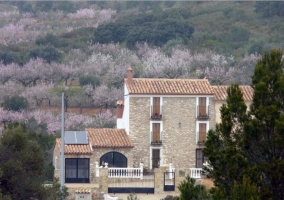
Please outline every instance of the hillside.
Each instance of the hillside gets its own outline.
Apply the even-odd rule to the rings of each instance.
[[[282,12],[276,12],[265,15],[264,11],[266,7],[258,2],[232,2],[217,1],[213,2],[85,2],[81,3],[65,2],[66,4],[51,2],[1,2],[0,19],[0,58],[5,63],[14,61],[21,64],[27,62],[30,58],[46,51],[57,51],[66,53],[73,49],[82,49],[87,52],[88,40],[103,43],[118,42],[123,46],[132,47],[137,42],[146,41],[150,44],[157,45],[167,51],[176,45],[183,45],[192,51],[201,52],[208,50],[227,56],[241,57],[247,53],[259,53],[274,48],[284,48],[284,29]],[[42,43],[42,39],[47,34],[52,34],[53,38],[48,38]],[[44,48],[48,43],[57,49]],[[284,5],[280,2],[277,9],[282,10]],[[257,6],[263,6],[259,10]],[[39,52],[34,56],[33,52]]]

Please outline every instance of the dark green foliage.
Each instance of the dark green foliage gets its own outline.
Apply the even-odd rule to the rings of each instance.
[[[264,198],[281,199],[284,195],[283,187],[284,173],[284,162],[283,158],[284,154],[284,116],[283,112],[284,108],[284,95],[283,52],[280,50],[271,50],[271,52],[265,52],[261,60],[258,61],[252,79],[254,90],[253,102],[251,106],[250,119],[245,125],[245,129],[243,137],[244,143],[244,149],[245,155],[251,163],[257,167],[260,172],[261,180],[263,184],[261,188],[262,196]]]
[[[185,179],[185,180],[182,181],[178,187],[179,190],[181,194],[179,200],[206,200],[210,198],[209,194],[206,189],[204,185],[195,185],[195,179],[189,177],[191,176],[187,175]]]
[[[44,46],[40,46],[33,49],[29,52],[29,57],[32,58],[41,58],[48,62],[48,63],[55,62],[59,62],[63,55],[53,46],[48,44],[49,45]]]
[[[60,38],[52,34],[47,34],[46,36],[37,38],[35,42],[38,45],[51,45],[57,48],[60,47],[64,47],[68,46],[68,43],[66,39]]]
[[[9,64],[13,62],[18,63],[20,59],[18,54],[10,51],[4,51],[0,50],[0,61],[2,61],[5,65]]]
[[[20,110],[28,108],[28,103],[27,99],[24,98],[24,97],[17,95],[15,95],[11,97],[4,97],[4,101],[2,105],[4,109],[9,110],[16,111],[20,111]]]
[[[213,168],[206,168],[207,174],[208,172],[208,177],[213,178],[215,186],[219,187],[222,192],[227,196],[229,196],[231,192],[232,187],[235,182],[239,184],[242,182],[243,175],[249,173],[254,173],[249,170],[247,161],[244,156],[242,152],[239,148],[241,144],[240,139],[242,133],[243,123],[247,120],[246,111],[246,106],[243,99],[241,91],[238,85],[231,85],[227,90],[228,96],[225,104],[220,108],[221,116],[221,123],[216,125],[216,130],[209,130],[208,137],[203,150],[204,155],[208,158]]]
[[[16,123],[12,124],[9,124],[8,128],[4,131],[3,136],[1,139],[0,148],[0,164],[3,171],[3,175],[0,180],[1,182],[1,189],[3,194],[12,197],[12,199],[32,199],[30,198],[42,199],[44,195],[44,189],[42,185],[43,166],[44,160],[43,152],[39,146],[35,141],[28,139],[28,135],[22,126]]]
[[[279,16],[284,16],[284,2],[278,1],[260,1],[255,3],[255,12],[261,14],[263,18],[272,17],[276,15]]]
[[[46,145],[48,142],[47,135],[46,137],[34,132],[27,131],[24,124],[12,123],[3,131],[3,136],[0,140],[0,164],[1,168],[0,183],[0,189],[4,198],[2,199],[32,199],[53,200],[57,200],[61,194],[59,184],[57,179],[50,187],[46,187],[43,185],[45,172],[44,165],[46,148],[51,145]],[[65,187],[63,189],[64,199],[68,193]]]
[[[258,199],[258,195],[263,199],[273,199],[277,200],[283,198],[284,194],[283,188],[284,172],[284,162],[283,158],[284,154],[284,116],[283,112],[284,108],[284,91],[283,54],[281,50],[271,50],[273,51],[264,53],[262,59],[257,62],[252,80],[252,85],[254,89],[253,101],[249,113],[245,113],[246,107],[242,98],[240,91],[236,85],[232,85],[228,90],[228,95],[226,105],[221,106],[221,116],[222,122],[216,126],[216,131],[210,130],[209,132],[208,139],[205,144],[204,154],[208,159],[213,168],[206,169],[209,177],[212,177],[217,188],[215,196],[233,197],[231,199],[241,199],[248,195],[253,199]],[[257,194],[254,192],[256,187],[259,189]]]
[[[84,76],[80,76],[79,81],[80,85],[83,86],[89,84],[90,84],[95,88],[100,85],[100,81],[99,78],[95,77],[91,75],[86,75]]]
[[[163,199],[160,200],[177,200],[180,198],[177,196],[168,195]]]
[[[35,3],[35,11],[38,12],[47,12],[51,10],[53,5],[52,6],[53,2],[51,1],[39,1]]]
[[[240,184],[234,183],[231,188],[231,193],[229,196],[224,194],[219,188],[211,188],[210,193],[213,200],[259,200],[260,198],[260,196],[257,188],[250,180],[250,179],[245,176],[244,176],[242,181]]]
[[[245,28],[233,26],[230,31],[230,40],[233,42],[244,42],[249,40],[250,36],[250,32]]]
[[[94,35],[94,42],[104,43],[119,42],[126,42],[128,47],[133,48],[137,42],[147,41],[150,44],[158,46],[161,46],[166,43],[170,40],[178,38],[190,38],[194,31],[194,29],[187,21],[181,20],[183,16],[178,13],[174,14],[174,11],[168,13],[162,12],[158,12],[154,14],[147,14],[134,16],[128,19],[123,18],[115,22],[100,26],[95,30]],[[173,18],[169,17],[172,16]]]
[[[248,178],[244,176],[241,184],[238,184],[234,183],[231,194],[229,199],[238,200],[258,200],[260,199],[258,191],[256,185],[253,184]]]
[[[263,41],[256,41],[258,42],[253,42],[251,46],[249,47],[248,52],[250,54],[259,53],[257,54],[262,54],[263,50],[264,52],[264,48],[265,42]]]

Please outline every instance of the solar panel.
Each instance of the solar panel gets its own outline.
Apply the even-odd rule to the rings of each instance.
[[[64,138],[65,144],[88,144],[88,141],[87,132],[83,131],[65,131],[65,136]]]

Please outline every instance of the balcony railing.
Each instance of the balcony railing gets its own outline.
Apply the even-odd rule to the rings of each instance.
[[[197,106],[197,118],[200,119],[208,119],[209,117],[209,106]]]
[[[201,178],[202,168],[190,168],[190,177],[193,178]]]
[[[205,143],[206,139],[206,132],[197,132],[197,144],[201,145]]]
[[[151,132],[151,145],[162,145],[161,134],[160,132]]]
[[[162,106],[158,105],[160,106],[151,106],[151,119],[155,119],[158,120],[162,119]]]

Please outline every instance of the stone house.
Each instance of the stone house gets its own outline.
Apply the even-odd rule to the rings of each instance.
[[[207,131],[215,127],[215,113],[214,90],[207,79],[159,79],[133,78],[132,69],[128,68],[127,75],[124,86],[124,98],[123,102],[118,103],[117,112],[118,112],[117,127],[124,129],[133,143],[132,155],[134,161],[143,162],[145,166],[151,169],[171,163],[176,167],[191,168],[202,168],[202,165],[205,161],[201,149],[203,148]]]
[[[229,86],[219,85],[217,86],[212,86],[214,91],[215,99],[215,107],[216,123],[221,123],[221,116],[220,109],[223,104],[226,103],[227,94],[227,90]],[[253,88],[250,86],[246,85],[243,85],[239,86],[243,94],[243,98],[247,107],[247,110],[251,109],[250,108],[250,104],[252,103],[253,95]]]
[[[199,169],[199,174],[206,158],[203,155],[202,150],[209,129],[214,129],[216,122],[220,122],[220,107],[225,102],[227,95],[226,91],[228,86],[211,86],[207,79],[161,79],[133,78],[132,70],[130,67],[127,72],[127,77],[124,81],[124,99],[117,101],[117,128],[86,129],[83,134],[86,139],[85,142],[68,142],[68,138],[65,138],[65,183],[95,183],[96,161],[100,167],[108,162],[108,167],[139,168],[139,163],[143,163],[145,168],[151,169],[168,166],[171,162],[175,168],[191,169]],[[55,176],[59,177],[60,171],[60,152],[61,140],[57,138],[53,151],[53,161],[55,169]],[[248,106],[252,99],[253,91],[250,86],[240,86],[245,100]],[[77,133],[67,131],[64,135],[73,134]]]

